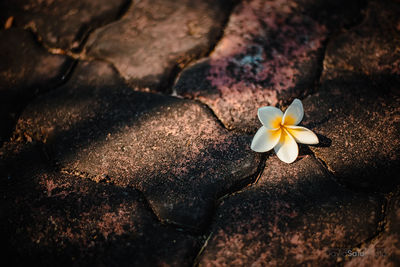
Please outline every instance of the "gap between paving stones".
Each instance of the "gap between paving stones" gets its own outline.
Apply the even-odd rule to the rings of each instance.
[[[81,41],[78,47],[74,50],[82,52],[83,48],[92,32],[96,30],[98,28],[103,27],[107,25],[117,21],[121,19],[125,14],[134,2],[131,0],[127,0],[121,7],[115,19],[103,25],[99,25],[98,27],[91,27],[87,25],[83,25],[79,31],[77,35],[77,38],[81,40]]]
[[[352,251],[355,251],[361,248],[365,244],[372,241],[380,236],[385,231],[387,212],[391,198],[392,194],[385,197],[385,201],[382,205],[381,210],[380,219],[377,223],[377,227],[375,233],[352,248]],[[233,195],[237,194],[243,191],[243,189],[250,187],[257,184],[259,178],[267,167],[265,164],[267,160],[272,155],[269,151],[268,155],[264,155],[256,175],[255,174],[256,179],[244,186],[221,197],[217,201],[219,206],[222,201],[228,198]],[[341,187],[348,189],[353,192],[360,193],[359,190],[354,190],[345,185],[338,182],[335,178],[333,173],[326,167],[326,163],[322,160],[315,156],[314,152],[307,148],[306,154],[314,158],[327,173],[331,180],[337,184]],[[208,242],[214,234],[212,230],[207,236],[196,257],[194,261],[192,266],[195,267],[199,265],[199,261],[203,251],[207,248]],[[212,226],[212,223],[208,224]]]
[[[362,248],[364,244],[368,243],[378,238],[384,233],[386,225],[387,225],[387,214],[390,201],[391,197],[389,197],[389,200],[386,196],[385,199],[385,201],[382,206],[381,213],[381,220],[379,220],[378,225],[376,231],[376,233],[372,235],[372,236],[364,240],[354,247],[353,246],[352,251],[357,250],[355,249],[360,249]]]
[[[88,38],[93,31],[100,27],[102,27],[112,23],[121,19],[121,18],[127,11],[132,4],[132,0],[127,0],[121,7],[116,18],[103,25],[99,25],[96,27],[91,27],[85,24],[81,26],[75,38],[77,38],[81,40],[77,48],[73,49],[73,51],[65,50],[61,48],[57,47],[52,47],[46,44],[43,40],[42,36],[34,26],[30,24],[25,26],[24,29],[30,31],[34,36],[36,41],[50,53],[53,54],[57,54],[66,55],[71,57],[75,59],[88,59],[82,57],[83,48],[86,43]]]
[[[208,223],[208,227],[212,227],[212,220],[213,220],[215,216],[215,212],[222,201],[227,198],[242,191],[243,189],[251,186],[257,183],[263,172],[265,168],[265,164],[268,157],[264,154],[261,161],[260,162],[257,171],[254,175],[247,178],[243,179],[243,183],[239,183],[236,187],[231,188],[230,192],[228,192],[217,199],[216,203],[217,203],[214,209],[214,213],[210,216],[210,222]],[[211,231],[207,236],[205,239],[203,244],[196,255],[193,262],[192,266],[194,267],[198,266],[199,262],[199,259],[203,252],[206,248],[208,244],[209,239],[210,240],[214,233]],[[203,233],[208,232],[205,228],[203,232]]]
[[[247,187],[252,185],[256,183],[263,172],[265,168],[266,157],[264,155],[260,162],[256,173],[250,176],[246,177],[239,181],[230,188],[225,191],[221,193],[221,196],[217,197],[216,204],[214,208],[207,221],[211,222],[213,219],[218,206],[221,201],[226,198],[242,190]],[[150,203],[143,192],[137,188],[128,185],[127,187],[135,190],[139,192],[146,203],[146,205],[148,208],[154,215],[161,224],[168,225],[174,228],[175,230],[192,234],[200,236],[207,232],[207,228],[212,225],[210,223],[206,223],[207,226],[197,231],[172,221],[166,220],[162,220],[157,214],[154,210]],[[58,170],[59,172],[70,175],[74,176],[81,179],[87,179],[93,181],[97,183],[101,183],[119,187],[107,176],[92,175],[86,172],[63,168]],[[55,161],[51,163],[59,167]],[[44,150],[45,154],[48,154],[45,149]]]
[[[36,93],[25,99],[23,103],[18,110],[15,111],[17,115],[14,123],[13,130],[9,134],[6,139],[0,142],[0,148],[3,146],[5,141],[9,141],[13,136],[13,131],[14,133],[16,123],[20,115],[24,110],[35,98],[39,96],[47,93],[63,85],[68,82],[73,73],[78,61],[66,54],[58,53],[53,53],[47,49],[43,42],[40,41],[38,35],[29,28],[24,29],[18,29],[22,32],[25,32],[32,36],[31,41],[41,49],[45,50],[50,55],[64,55],[66,58],[62,68],[61,67],[59,77],[53,85],[47,85],[39,86],[40,90],[36,90]],[[32,88],[36,86],[35,84]]]

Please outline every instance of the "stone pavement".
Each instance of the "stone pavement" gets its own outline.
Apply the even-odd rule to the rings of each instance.
[[[103,1],[19,0],[0,2],[0,116],[2,125],[0,135],[0,233],[6,245],[2,258],[13,267],[35,262],[47,266],[298,266],[400,266],[400,16],[400,2],[396,0],[287,0],[197,1],[181,0]],[[273,152],[260,154],[250,150],[250,143],[258,127],[257,108],[270,104],[284,109],[295,97],[302,100],[306,112],[302,124],[319,135],[320,145],[301,146],[298,159],[289,165],[280,161]]]

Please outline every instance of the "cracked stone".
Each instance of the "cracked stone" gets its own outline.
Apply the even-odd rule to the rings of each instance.
[[[71,65],[71,61],[66,56],[50,54],[36,43],[31,33],[18,29],[1,30],[0,33],[0,110],[0,120],[2,124],[0,132],[0,145],[9,136],[18,116],[20,111],[32,97],[62,82],[69,66]]]
[[[400,181],[398,174],[400,170],[399,158],[400,152],[400,129],[399,125],[400,111],[400,102],[399,85],[388,81],[385,75],[381,80],[356,77],[346,81],[342,78],[325,82],[317,93],[307,98],[303,102],[306,118],[302,121],[305,126],[320,135],[321,146],[309,146],[315,155],[326,163],[328,167],[340,181],[356,189],[381,190],[389,189]]]
[[[288,265],[292,266],[305,265],[334,265],[339,259],[330,254],[331,250],[338,247],[353,247],[374,234],[380,219],[380,211],[384,201],[383,197],[353,193],[332,180],[329,174],[315,158],[307,155],[289,165],[282,162],[275,156],[271,156],[266,163],[266,168],[258,183],[239,192],[224,200],[216,212],[215,221],[210,230],[212,235],[205,249],[199,258],[199,266],[261,266],[266,264],[275,266]]]
[[[357,266],[398,266],[400,263],[400,196],[399,191],[396,192],[391,202],[389,203],[387,220],[384,231],[375,239],[363,245],[359,250],[355,250],[364,256],[357,257],[349,257],[349,261],[346,262],[344,266],[348,267]]]
[[[312,92],[319,74],[324,44],[329,33],[342,26],[342,15],[334,14],[323,19],[319,17],[313,18],[313,11],[317,6],[321,6],[318,1],[254,0],[243,2],[236,7],[231,15],[223,36],[209,57],[189,67],[182,72],[174,87],[174,91],[179,95],[189,98],[197,99],[208,105],[227,128],[250,132],[254,132],[259,126],[256,114],[259,107],[268,105],[287,104],[294,98],[304,96]],[[327,6],[333,5],[338,10],[352,10],[348,15],[360,12],[354,7],[354,3],[341,5],[328,1]],[[331,24],[336,24],[336,29],[330,29]],[[338,14],[346,14],[346,11]]]
[[[38,99],[27,108],[22,115],[17,126],[16,134],[23,139],[28,136],[35,142],[45,143],[46,149],[62,169],[82,172],[92,179],[97,180],[102,177],[116,185],[124,187],[131,186],[143,192],[157,216],[162,220],[198,230],[210,219],[216,200],[231,189],[250,181],[257,171],[261,156],[250,150],[251,137],[232,133],[222,127],[207,108],[195,102],[157,94],[137,92],[125,86],[114,70],[104,63],[96,62],[83,62],[78,65],[67,84]]]
[[[15,0],[11,1],[2,1],[0,4],[0,22],[3,26],[9,17],[13,17],[14,25],[18,27],[27,27],[38,33],[40,38],[47,44],[47,46],[60,48],[66,50],[75,49],[79,47],[89,32],[95,28],[110,22],[116,18],[123,7],[127,5],[130,1],[126,0],[109,1],[105,0],[85,0],[81,1],[69,0]]]
[[[45,266],[52,266],[56,265],[65,266],[77,265],[82,266],[189,266],[192,262],[199,245],[197,238],[167,226],[162,225],[148,207],[140,192],[131,188],[123,188],[95,182],[70,175],[43,170],[32,173],[26,173],[22,183],[18,186],[12,186],[2,187],[2,193],[1,234],[7,245],[4,252],[7,256],[7,262],[14,266],[26,265],[32,262]]]
[[[122,19],[97,30],[90,36],[86,48],[89,56],[106,60],[112,62],[125,79],[133,85],[141,88],[148,87],[153,90],[167,90],[163,87],[168,85],[170,77],[175,71],[194,59],[205,55],[211,47],[221,32],[223,24],[227,17],[231,6],[230,1],[220,0],[216,1],[162,0],[148,0],[134,3]]]
[[[400,19],[398,15],[400,12],[400,4],[393,1],[372,1],[369,5],[367,9],[364,21],[358,26],[333,38],[328,44],[324,64],[324,69],[322,81],[355,74],[372,76],[381,75],[391,75],[400,76]]]

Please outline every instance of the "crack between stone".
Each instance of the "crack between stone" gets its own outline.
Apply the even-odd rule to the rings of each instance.
[[[359,20],[358,20],[353,23],[348,24],[350,25],[343,25],[343,27],[342,28],[335,31],[330,32],[327,36],[326,40],[324,40],[321,55],[319,58],[318,62],[319,68],[318,66],[317,74],[315,78],[313,90],[309,93],[299,98],[303,100],[308,97],[315,95],[320,90],[318,90],[321,86],[321,79],[325,69],[324,68],[324,62],[326,57],[328,44],[329,44],[332,39],[337,35],[340,35],[344,28],[346,31],[350,31],[352,29],[359,27],[363,22],[366,16],[365,11],[367,7],[367,3],[360,11],[360,16]]]
[[[199,264],[200,258],[202,254],[208,245],[209,240],[210,240],[214,233],[215,232],[211,232],[206,239],[203,244],[199,251],[194,259],[192,267],[197,267]]]
[[[209,57],[214,51],[217,46],[222,39],[224,35],[226,27],[229,21],[231,16],[234,9],[239,3],[239,1],[235,1],[231,3],[230,10],[229,10],[225,20],[221,23],[221,30],[216,37],[214,42],[210,42],[209,47],[205,50],[207,50],[204,54],[197,57],[195,57],[187,62],[183,66],[179,66],[179,64],[175,65],[172,72],[167,79],[167,93],[169,92],[170,95],[174,96],[178,96],[186,99],[188,99],[177,94],[176,90],[174,90],[174,84],[176,83],[177,79],[185,68],[197,61],[199,61]],[[224,128],[226,128],[225,126],[224,124]]]
[[[215,220],[215,216],[219,205],[221,204],[223,200],[235,194],[240,193],[244,189],[252,186],[257,183],[263,172],[265,168],[266,157],[267,156],[263,155],[258,166],[257,170],[254,174],[247,177],[239,181],[223,193],[221,195],[216,201],[216,206],[215,204],[214,210],[210,218],[207,228],[210,228],[212,225],[212,221]],[[193,267],[198,266],[199,264],[200,258],[202,254],[206,248],[209,241],[215,232],[211,231],[196,256],[193,262]],[[203,229],[203,232],[207,232],[206,229]]]
[[[228,189],[228,190],[217,199],[217,203],[221,203],[224,200],[231,196],[239,193],[248,188],[257,184],[265,169],[265,165],[267,157],[264,155],[260,156],[262,157],[256,172],[252,175],[245,178],[239,181]]]
[[[44,42],[42,37],[39,33],[35,26],[31,23],[22,28],[31,32],[34,36],[37,43],[44,48],[51,54],[62,55],[66,55],[74,59],[87,59],[83,53],[83,48],[87,40],[92,32],[99,28],[115,22],[121,19],[125,14],[132,4],[132,0],[126,0],[126,2],[122,5],[115,18],[107,23],[103,24],[99,23],[96,27],[91,27],[87,25],[82,25],[74,39],[79,39],[74,41],[80,42],[77,48],[71,48],[71,50],[65,50],[61,48],[57,47],[53,47],[49,46],[46,42]],[[81,38],[77,37],[81,35],[83,36]],[[95,21],[92,23],[96,24]]]
[[[317,160],[327,173],[329,174],[328,177],[333,181],[340,186],[345,188],[356,193],[364,192],[361,190],[357,190],[351,187],[344,183],[342,183],[336,178],[336,174],[334,170],[320,157],[315,153],[314,152],[313,150],[309,149],[309,152],[312,157]]]
[[[58,171],[61,173],[73,176],[82,179],[84,179],[101,184],[104,184],[121,188],[126,188],[137,191],[141,195],[142,201],[147,210],[152,214],[159,224],[172,228],[176,231],[192,235],[193,236],[198,236],[200,232],[189,227],[175,222],[170,220],[164,220],[159,217],[152,207],[151,203],[148,200],[144,193],[144,192],[133,186],[127,185],[126,187],[120,186],[111,181],[110,176],[95,175],[85,172],[66,168],[62,168]]]
[[[214,118],[217,122],[218,126],[219,125],[226,130],[230,131],[219,118],[215,113],[213,109],[206,104],[202,102],[199,100],[195,99],[191,99],[191,101],[193,101],[204,107]]]
[[[393,195],[389,195],[385,198],[385,202],[382,205],[381,210],[380,219],[377,223],[377,228],[374,234],[362,241],[350,249],[353,251],[357,251],[361,250],[369,244],[380,238],[383,234],[387,225],[387,216],[390,200],[391,202],[392,196]],[[349,261],[351,259],[349,256],[345,256],[345,261]]]

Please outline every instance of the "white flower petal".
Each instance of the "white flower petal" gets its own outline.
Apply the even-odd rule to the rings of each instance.
[[[265,106],[267,107],[262,107],[258,109],[258,117],[262,124],[269,129],[275,129],[279,128],[282,121],[282,117],[283,115],[282,111],[275,107],[271,106]]]
[[[285,126],[286,130],[292,135],[296,142],[304,144],[318,144],[319,142],[318,138],[315,133],[314,133],[310,130],[304,127],[298,126]]]
[[[279,159],[286,163],[291,163],[295,161],[298,155],[298,146],[296,142],[292,136],[284,129],[283,129],[278,143],[274,148],[275,151]]]
[[[251,144],[251,149],[257,152],[265,152],[271,150],[278,142],[280,138],[281,133],[281,129],[275,130],[270,130],[263,126],[257,131],[257,132],[254,137]]]
[[[287,108],[285,112],[282,120],[284,125],[296,125],[301,122],[302,118],[303,120],[304,112],[302,103],[299,99],[295,99],[289,107]]]

